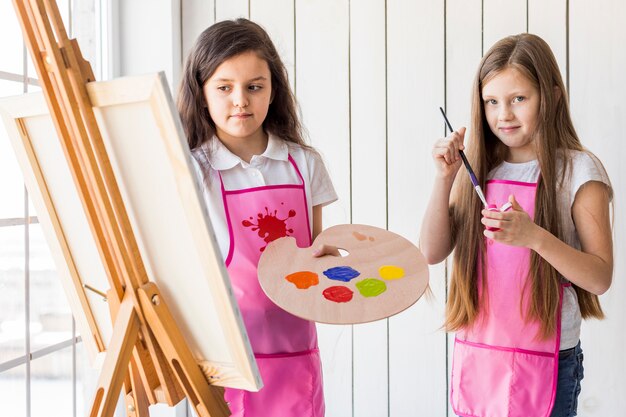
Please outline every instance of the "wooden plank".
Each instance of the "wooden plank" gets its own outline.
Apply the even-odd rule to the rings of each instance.
[[[442,134],[441,119],[438,108],[444,100],[444,0],[429,2],[405,1],[387,3],[388,107],[389,176],[388,181],[389,229],[414,242],[418,241],[419,226],[427,203],[434,173],[431,151],[433,142]],[[410,309],[389,319],[390,416],[415,415],[442,416],[446,411],[445,334],[439,330],[442,323],[445,298],[445,283],[442,272],[432,267],[430,285],[435,297],[424,297]]]
[[[235,19],[240,17],[249,18],[250,0],[215,0],[215,13],[216,21],[219,21],[229,19]]]
[[[350,2],[350,111],[352,214],[352,223],[368,224],[383,228],[387,228],[387,189],[386,50],[386,2],[382,0]],[[388,319],[353,327],[353,382],[354,416],[379,417],[388,415],[389,404],[388,391],[389,387],[388,352]]]
[[[188,54],[200,33],[209,27],[215,20],[215,0],[184,0],[181,5],[182,9],[182,23],[181,27],[182,35],[182,65],[186,61]]]
[[[115,59],[118,65],[117,71],[113,76],[136,74],[142,74],[165,70],[171,89],[177,89],[180,80],[182,53],[181,12],[181,0],[162,1],[142,0],[125,1],[115,0],[115,16],[111,17],[114,22],[114,29],[110,29],[113,36],[118,36],[124,40],[119,41],[112,47],[117,55]]]
[[[447,0],[446,29],[446,93],[445,108],[448,118],[455,129],[465,126],[469,129],[471,114],[471,99],[473,82],[482,56],[481,37],[482,33],[481,20],[481,0]],[[441,132],[440,137],[448,134],[445,129],[443,119],[440,115]]]
[[[445,108],[448,117],[454,128],[457,129],[463,126],[470,128],[472,86],[482,55],[482,17],[481,0],[447,0],[446,7],[446,56],[445,87],[446,91]],[[446,390],[449,400],[450,374],[454,344],[454,333],[448,334],[447,353],[448,351]],[[450,269],[444,270],[443,264],[437,267],[437,274],[431,266],[431,283],[440,280],[449,282]],[[442,117],[439,137],[447,135]],[[448,416],[452,417],[455,415],[447,400]],[[452,264],[452,256],[450,256],[445,263],[450,268]],[[464,171],[458,174],[468,176]],[[466,136],[466,142],[472,139]]]
[[[622,191],[626,189],[626,167],[623,160],[626,148],[621,131],[626,110],[626,106],[622,98],[626,92],[624,77],[626,70],[626,28],[623,23],[626,12],[626,2],[603,0],[592,3],[577,0],[570,2],[569,34],[571,110],[574,124],[583,144],[599,157],[607,170],[613,186],[615,215],[614,230],[614,266],[612,287],[600,299],[607,318],[602,321],[591,320],[583,323],[581,341],[584,352],[585,377],[578,403],[578,415],[591,417],[602,416],[619,416],[626,405],[626,385],[618,370],[626,369],[626,359],[623,354],[623,330],[626,326],[626,307],[623,301],[623,295],[626,291],[626,282],[621,278],[626,271],[625,248],[626,227],[619,208],[626,204],[625,196]]]
[[[296,1],[295,11],[296,33],[296,93],[302,108],[303,120],[311,139],[311,144],[321,152],[339,196],[339,201],[324,209],[324,227],[350,222],[350,179],[349,156],[350,152],[349,113],[349,24],[349,2],[345,0]],[[327,416],[352,416],[352,326],[340,326],[318,325],[320,350],[324,369],[324,384]]]
[[[259,24],[267,31],[275,46],[288,72],[291,88],[294,89],[295,85],[295,23],[294,19],[295,7],[295,1],[275,0],[250,0],[250,19]]]
[[[483,5],[483,34],[484,32],[483,46],[484,54],[497,41],[506,36],[522,33],[527,31],[526,8],[527,4],[526,0],[484,0]]]
[[[566,12],[567,4],[567,0],[554,0],[550,1],[534,0],[528,0],[528,31],[541,37],[548,43],[556,57],[565,84],[566,83],[567,57],[567,17]]]

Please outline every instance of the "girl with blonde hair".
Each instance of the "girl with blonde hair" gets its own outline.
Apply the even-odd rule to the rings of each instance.
[[[421,229],[420,248],[431,265],[440,262],[454,251],[445,327],[456,332],[451,384],[451,401],[454,411],[461,416],[483,417],[490,416],[575,416],[583,373],[582,352],[579,339],[581,318],[604,317],[597,297],[608,289],[612,281],[613,256],[610,208],[613,188],[600,161],[582,146],[571,121],[567,94],[554,55],[544,40],[532,34],[522,34],[501,39],[482,57],[473,86],[471,129],[467,149],[464,144],[465,127],[435,142],[432,153],[437,172],[432,193]],[[469,180],[457,174],[461,164],[458,151],[464,149],[486,195],[488,207],[484,207]],[[512,208],[504,211],[492,208],[506,205]]]

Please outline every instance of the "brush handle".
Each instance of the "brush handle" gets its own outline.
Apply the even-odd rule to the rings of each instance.
[[[471,181],[474,186],[478,186],[479,184],[475,175],[463,151],[459,149],[459,153],[466,168],[470,176]]]
[[[469,174],[472,183],[476,191],[485,207],[489,206],[488,205],[478,181],[463,151],[459,149],[459,153],[462,159],[464,165]],[[455,131],[454,130],[451,125],[442,107],[439,108],[449,129],[451,133]]]

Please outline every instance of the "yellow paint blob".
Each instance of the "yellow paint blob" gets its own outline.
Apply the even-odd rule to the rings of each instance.
[[[400,267],[389,265],[384,265],[379,268],[379,275],[384,279],[389,280],[393,280],[403,278],[405,274],[404,269]]]

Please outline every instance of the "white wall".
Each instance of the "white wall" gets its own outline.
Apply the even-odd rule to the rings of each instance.
[[[114,23],[115,39],[115,46],[120,49],[112,54],[120,62],[110,65],[116,70],[114,76],[121,75],[135,75],[164,70],[170,87],[176,87],[180,79],[181,65],[181,0],[107,0],[112,3],[117,24]]]
[[[434,140],[445,133],[437,106],[445,106],[455,127],[468,124],[471,80],[482,53],[504,35],[528,31],[539,34],[551,44],[570,87],[573,117],[582,141],[604,161],[615,188],[615,280],[609,292],[601,298],[608,319],[584,323],[582,336],[585,353],[585,377],[578,408],[580,417],[619,417],[626,408],[626,385],[622,376],[626,368],[622,347],[626,345],[626,308],[620,298],[626,293],[624,254],[626,231],[621,213],[626,168],[618,159],[626,150],[620,136],[621,122],[626,114],[626,47],[626,4],[619,0],[597,0],[592,4],[583,0],[394,0],[163,0],[156,2],[133,0],[121,4],[122,74],[166,69],[176,83],[181,61],[198,33],[216,20],[241,16],[255,20],[268,29],[287,65],[313,145],[323,153],[341,200],[325,212],[325,226],[346,222],[365,223],[388,228],[416,242],[433,175],[429,149]],[[324,366],[328,417],[383,417],[444,416],[449,412],[447,388],[450,338],[440,331],[446,294],[446,268],[441,264],[430,268],[432,296],[391,319],[360,326],[318,326]],[[176,31],[180,12],[182,17],[182,34]]]

